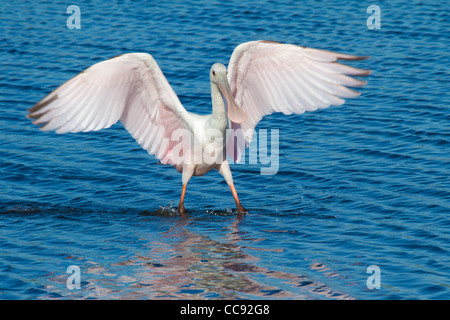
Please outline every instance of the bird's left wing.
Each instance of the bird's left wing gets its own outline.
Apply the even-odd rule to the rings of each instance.
[[[358,97],[360,93],[347,87],[362,87],[366,82],[349,76],[366,76],[370,74],[369,70],[360,69],[337,63],[337,60],[359,60],[367,57],[356,56],[268,41],[253,41],[238,45],[233,52],[228,67],[228,79],[232,93],[236,102],[247,115],[249,119],[241,124],[232,123],[233,135],[239,140],[238,144],[234,138],[228,141],[227,153],[239,163],[240,156],[251,141],[254,129],[263,116],[276,112],[280,112],[287,115],[295,113],[300,114],[306,111],[312,111],[332,105],[341,105],[345,102],[344,98]]]
[[[121,55],[111,59],[97,63],[66,82],[48,95],[29,110],[28,117],[34,119],[33,123],[41,126],[43,131],[54,130],[58,133],[79,132],[93,131],[109,127],[120,120],[124,126],[142,147],[165,164],[174,164],[174,156],[171,151],[177,141],[172,141],[171,136],[176,129],[189,129],[189,114],[184,108],[154,59],[151,55],[144,53],[131,53]]]

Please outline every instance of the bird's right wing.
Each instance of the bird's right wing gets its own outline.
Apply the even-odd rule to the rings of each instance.
[[[170,86],[156,62],[151,55],[144,53],[131,53],[121,55],[111,59],[95,64],[60,86],[31,108],[27,117],[34,119],[33,124],[42,125],[41,130],[47,131],[54,130],[58,133],[79,132],[93,131],[109,127],[120,120],[123,125],[143,148],[150,154],[155,155],[163,164],[175,164],[171,151],[178,142],[171,140],[172,133],[178,129],[184,130],[188,128],[189,115]]]
[[[366,58],[357,56],[268,41],[254,41],[240,44],[233,52],[228,67],[228,78],[231,90],[236,102],[248,116],[247,121],[241,124],[232,123],[232,128],[238,139],[237,150],[233,150],[233,140],[229,140],[229,155],[233,156],[235,161],[243,154],[245,147],[249,145],[254,130],[259,121],[266,115],[278,112],[288,115],[293,113],[300,114],[306,111],[312,111],[332,105],[341,105],[345,102],[345,98],[359,97],[359,93],[347,87],[360,87],[367,83],[350,76],[369,76],[370,71],[352,67],[336,62],[340,60],[358,60]]]

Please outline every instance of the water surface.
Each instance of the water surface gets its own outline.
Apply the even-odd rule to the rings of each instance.
[[[401,1],[379,2],[381,10],[381,30],[369,30],[366,25],[368,2],[350,1],[281,3],[272,1],[264,2],[162,1],[158,2],[118,1],[111,3],[77,1],[81,11],[81,29],[67,29],[67,2],[1,2],[0,70],[0,299],[243,299],[449,299],[450,207],[450,146],[448,26],[449,16],[445,1]],[[275,176],[260,175],[261,164],[232,165],[236,189],[249,214],[237,217],[229,188],[216,171],[190,180],[185,203],[189,216],[181,219],[174,210],[181,190],[181,176],[172,168],[160,165],[143,150],[119,124],[100,132],[62,135],[41,132],[25,117],[27,109],[56,87],[94,63],[127,52],[151,52],[187,110],[204,114],[210,112],[209,67],[216,62],[227,63],[234,47],[243,42],[261,39],[272,40],[361,55],[371,55],[371,59],[351,64],[374,70],[361,96],[341,106],[306,114],[286,116],[277,114],[264,118],[257,128],[280,130],[279,170]],[[73,264],[81,269],[81,289],[68,290],[66,269]],[[367,268],[373,264],[381,269],[381,289],[367,288]]]

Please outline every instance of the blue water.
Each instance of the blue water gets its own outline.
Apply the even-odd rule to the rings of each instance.
[[[447,1],[303,1],[291,4],[268,1],[179,1],[124,1],[107,2],[97,1],[2,1],[0,5],[0,299],[225,299],[450,299],[450,208],[449,17]],[[228,186],[216,171],[190,180],[186,197],[187,218],[180,218],[170,206],[178,204],[182,177],[172,168],[160,165],[142,149],[119,124],[100,132],[60,135],[40,131],[25,117],[26,110],[67,79],[95,63],[125,52],[149,52],[154,56],[187,110],[204,114],[210,111],[209,67],[217,61],[226,64],[236,44],[260,38],[353,54],[368,55],[372,58],[351,65],[374,70],[360,98],[347,101],[345,105],[302,115],[271,115],[260,122],[258,129],[280,129],[279,169],[277,175],[259,175],[262,164],[232,165],[236,189],[249,214],[238,218]],[[381,29],[368,30],[366,8],[373,3],[381,8]],[[81,8],[81,29],[67,29],[67,5],[76,4]],[[72,265],[80,267],[80,289],[69,289],[67,268]],[[378,265],[380,289],[368,289],[368,266]]]

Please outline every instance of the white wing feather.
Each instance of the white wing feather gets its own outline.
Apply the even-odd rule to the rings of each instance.
[[[276,112],[280,112],[287,115],[293,113],[300,114],[306,111],[312,111],[332,105],[341,105],[345,102],[344,98],[358,97],[360,93],[346,87],[362,87],[366,82],[348,76],[364,76],[369,75],[371,71],[359,69],[338,63],[337,60],[357,60],[367,58],[304,47],[267,41],[253,41],[238,45],[232,55],[228,67],[228,79],[232,93],[237,103],[248,116],[247,121],[241,124],[232,123],[232,128],[238,130],[234,132],[237,139],[245,140],[245,143],[236,143],[230,139],[227,146],[227,154],[239,162],[240,156],[251,141],[254,129],[263,116]]]
[[[44,125],[40,128],[45,131],[54,130],[58,133],[93,131],[109,127],[120,120],[124,126],[142,147],[165,164],[174,164],[170,152],[175,142],[171,141],[171,135],[174,130],[182,128],[189,128],[189,115],[170,86],[153,57],[145,53],[132,53],[122,55],[96,64],[85,70],[56,89],[29,110],[28,117],[34,119],[33,124]]]

